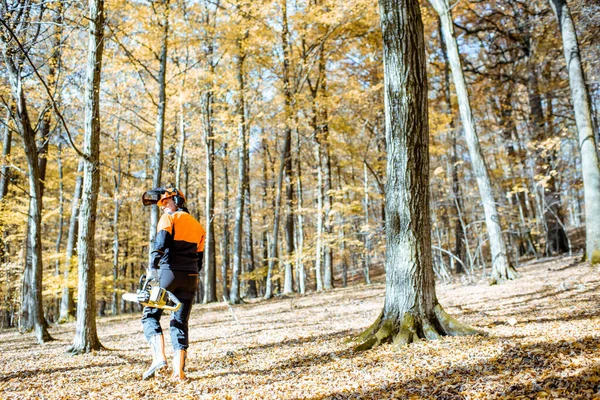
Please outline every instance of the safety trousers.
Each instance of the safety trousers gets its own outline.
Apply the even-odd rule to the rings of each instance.
[[[170,325],[171,342],[174,350],[187,350],[189,344],[188,323],[194,297],[198,282],[198,274],[185,271],[159,270],[159,278],[160,286],[174,294],[182,304],[180,308],[171,314]],[[145,337],[148,341],[155,335],[163,333],[160,320],[164,310],[157,308],[145,307],[143,311],[142,322]]]

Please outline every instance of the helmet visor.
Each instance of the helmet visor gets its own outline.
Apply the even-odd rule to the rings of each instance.
[[[143,205],[146,206],[150,205],[155,204],[160,200],[161,196],[164,191],[158,190],[150,190],[143,193],[142,198]]]

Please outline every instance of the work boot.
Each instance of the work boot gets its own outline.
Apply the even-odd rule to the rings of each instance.
[[[185,371],[184,373],[186,358],[186,350],[175,350],[174,354],[173,363],[173,371],[171,379],[175,381],[186,381]]]
[[[157,371],[167,366],[165,350],[164,338],[162,334],[157,334],[153,336],[149,341],[151,348],[153,359],[152,365],[144,372],[143,376],[143,380],[149,379],[155,375]]]

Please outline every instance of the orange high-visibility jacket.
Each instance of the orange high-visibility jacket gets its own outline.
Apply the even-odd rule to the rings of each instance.
[[[152,252],[152,268],[168,269],[176,271],[187,271],[198,273],[202,267],[202,257],[204,249],[205,237],[205,230],[201,224],[193,217],[182,209],[172,213],[168,212],[163,214],[158,223],[156,236],[153,243]]]

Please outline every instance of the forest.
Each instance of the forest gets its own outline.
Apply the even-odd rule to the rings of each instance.
[[[0,164],[0,332],[33,335],[35,344],[51,343],[66,330],[73,336],[61,346],[76,355],[102,350],[102,321],[134,321],[142,307],[121,297],[137,290],[139,278],[146,270],[159,215],[158,206],[142,206],[142,193],[153,188],[175,187],[185,193],[187,207],[206,229],[203,267],[195,301],[199,310],[236,310],[252,307],[277,307],[286,299],[330,299],[338,292],[358,299],[364,291],[386,300],[362,325],[344,328],[342,336],[355,335],[363,352],[391,343],[394,348],[425,339],[481,334],[477,320],[436,298],[436,286],[466,287],[524,285],[534,276],[527,267],[555,259],[596,275],[600,256],[600,80],[600,6],[595,1],[537,0],[422,0],[339,1],[323,0],[139,0],[131,1],[7,0],[0,2],[0,85],[2,154]]]

